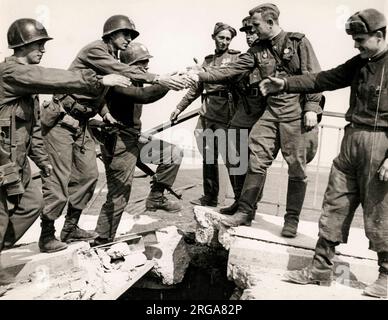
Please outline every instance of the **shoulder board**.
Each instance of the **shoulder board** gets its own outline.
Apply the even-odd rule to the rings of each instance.
[[[239,54],[242,52],[237,50],[231,49],[229,49],[228,52],[230,54]]]
[[[295,39],[299,41],[303,39],[305,36],[305,34],[297,32],[293,32],[289,33],[289,38],[291,39]]]
[[[214,54],[210,54],[206,56],[205,57],[204,59],[206,59],[204,60],[211,59],[214,57]]]

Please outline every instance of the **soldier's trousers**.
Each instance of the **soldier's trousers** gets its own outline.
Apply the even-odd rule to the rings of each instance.
[[[51,163],[53,167],[53,171],[50,177],[43,179],[43,189],[44,205],[43,216],[50,220],[55,220],[60,216],[67,202],[75,209],[83,210],[92,197],[98,180],[98,173],[96,157],[95,143],[87,126],[85,130],[72,130],[59,124],[49,130],[43,137],[46,149]]]
[[[124,135],[118,135],[113,152],[109,150],[109,146],[102,146],[101,150],[105,167],[108,191],[106,200],[100,212],[95,230],[101,238],[112,240],[114,239],[123,212],[129,201],[134,173],[138,157],[144,163],[149,163],[157,165],[156,173],[153,178],[153,181],[162,185],[171,187],[176,179],[183,155],[181,150],[176,146],[154,138],[151,142],[145,141],[138,141],[136,137],[132,137]]]
[[[227,132],[228,126],[225,124],[209,120],[201,116],[200,115],[194,133],[196,140],[198,149],[202,155],[203,161],[202,169],[203,175],[203,185],[204,195],[212,199],[217,199],[219,192],[219,178],[218,157],[220,152],[225,164],[227,161]]]
[[[370,242],[370,249],[377,252],[388,252],[388,183],[379,180],[377,171],[387,157],[388,136],[386,132],[373,132],[373,128],[369,130],[348,126],[345,130],[345,134],[342,142],[340,154],[333,162],[328,184],[324,197],[322,212],[319,223],[319,236],[332,242],[346,243],[348,238],[349,230],[356,209],[361,204],[363,208],[364,222],[366,235]]]
[[[40,215],[43,209],[43,202],[42,195],[38,183],[31,179],[25,186],[25,191],[21,196],[17,202],[16,206],[12,206],[12,210],[7,202],[6,187],[0,187],[0,251],[4,248],[10,248],[20,239]]]
[[[233,190],[234,192],[235,200],[239,200],[244,183],[248,166],[249,155],[248,154],[248,137],[251,129],[235,127],[229,127],[227,139],[228,143],[228,152],[226,165]]]
[[[278,155],[279,149],[288,165],[288,174],[290,179],[302,181],[306,179],[306,164],[314,158],[318,144],[318,127],[310,131],[306,131],[301,120],[296,120],[289,122],[271,122],[260,118],[253,127],[249,136],[249,152],[250,150],[249,165],[250,169],[253,173],[266,174],[266,172]]]

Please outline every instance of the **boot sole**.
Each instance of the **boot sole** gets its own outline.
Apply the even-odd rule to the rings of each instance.
[[[281,233],[281,236],[287,238],[296,238],[297,234],[283,233]]]
[[[62,251],[68,248],[68,246],[65,247],[56,249],[57,250],[48,250],[40,249],[40,252],[43,253],[52,253]]]
[[[168,210],[161,208],[147,208],[146,206],[146,210],[148,211],[155,212],[158,210],[167,211],[165,212],[174,213],[179,212],[183,209],[172,210]]]
[[[284,277],[285,281],[296,284],[304,285],[313,284],[321,286],[330,287],[332,281],[330,280],[313,280],[306,282],[299,281],[289,277],[286,276]]]
[[[217,207],[217,204],[212,204],[198,203],[194,203],[190,201],[190,204],[197,206],[202,206],[213,207]]]
[[[377,294],[375,294],[372,292],[370,292],[365,290],[364,289],[363,294],[371,297],[383,299],[387,299],[388,296],[387,295],[385,296],[381,296]]]
[[[70,239],[66,240],[66,241],[62,240],[60,241],[67,243],[82,242],[86,242],[91,241],[95,239],[96,239],[97,235],[96,237],[85,238],[79,239]]]

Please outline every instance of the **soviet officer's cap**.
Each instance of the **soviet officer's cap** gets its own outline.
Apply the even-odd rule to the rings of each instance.
[[[271,11],[275,13],[279,18],[280,14],[280,11],[276,5],[271,3],[265,3],[255,7],[249,11],[250,16],[257,12],[267,11]]]
[[[218,33],[224,30],[229,30],[231,32],[232,38],[236,36],[237,35],[237,31],[232,27],[229,25],[222,22],[217,22],[215,25],[214,29],[213,36],[217,35]]]
[[[375,9],[371,8],[357,12],[350,17],[347,21],[345,26],[347,34],[351,35],[360,34],[364,34],[371,33],[383,28],[387,25],[386,17],[382,13]]]
[[[242,21],[242,27],[238,30],[242,32],[250,31],[252,29],[252,25],[251,16],[249,16],[245,17]]]

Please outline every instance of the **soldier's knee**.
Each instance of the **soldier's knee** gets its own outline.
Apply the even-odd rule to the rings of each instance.
[[[172,163],[176,164],[180,164],[183,158],[184,154],[184,150],[181,148],[175,145],[173,145],[171,149],[171,151]]]

